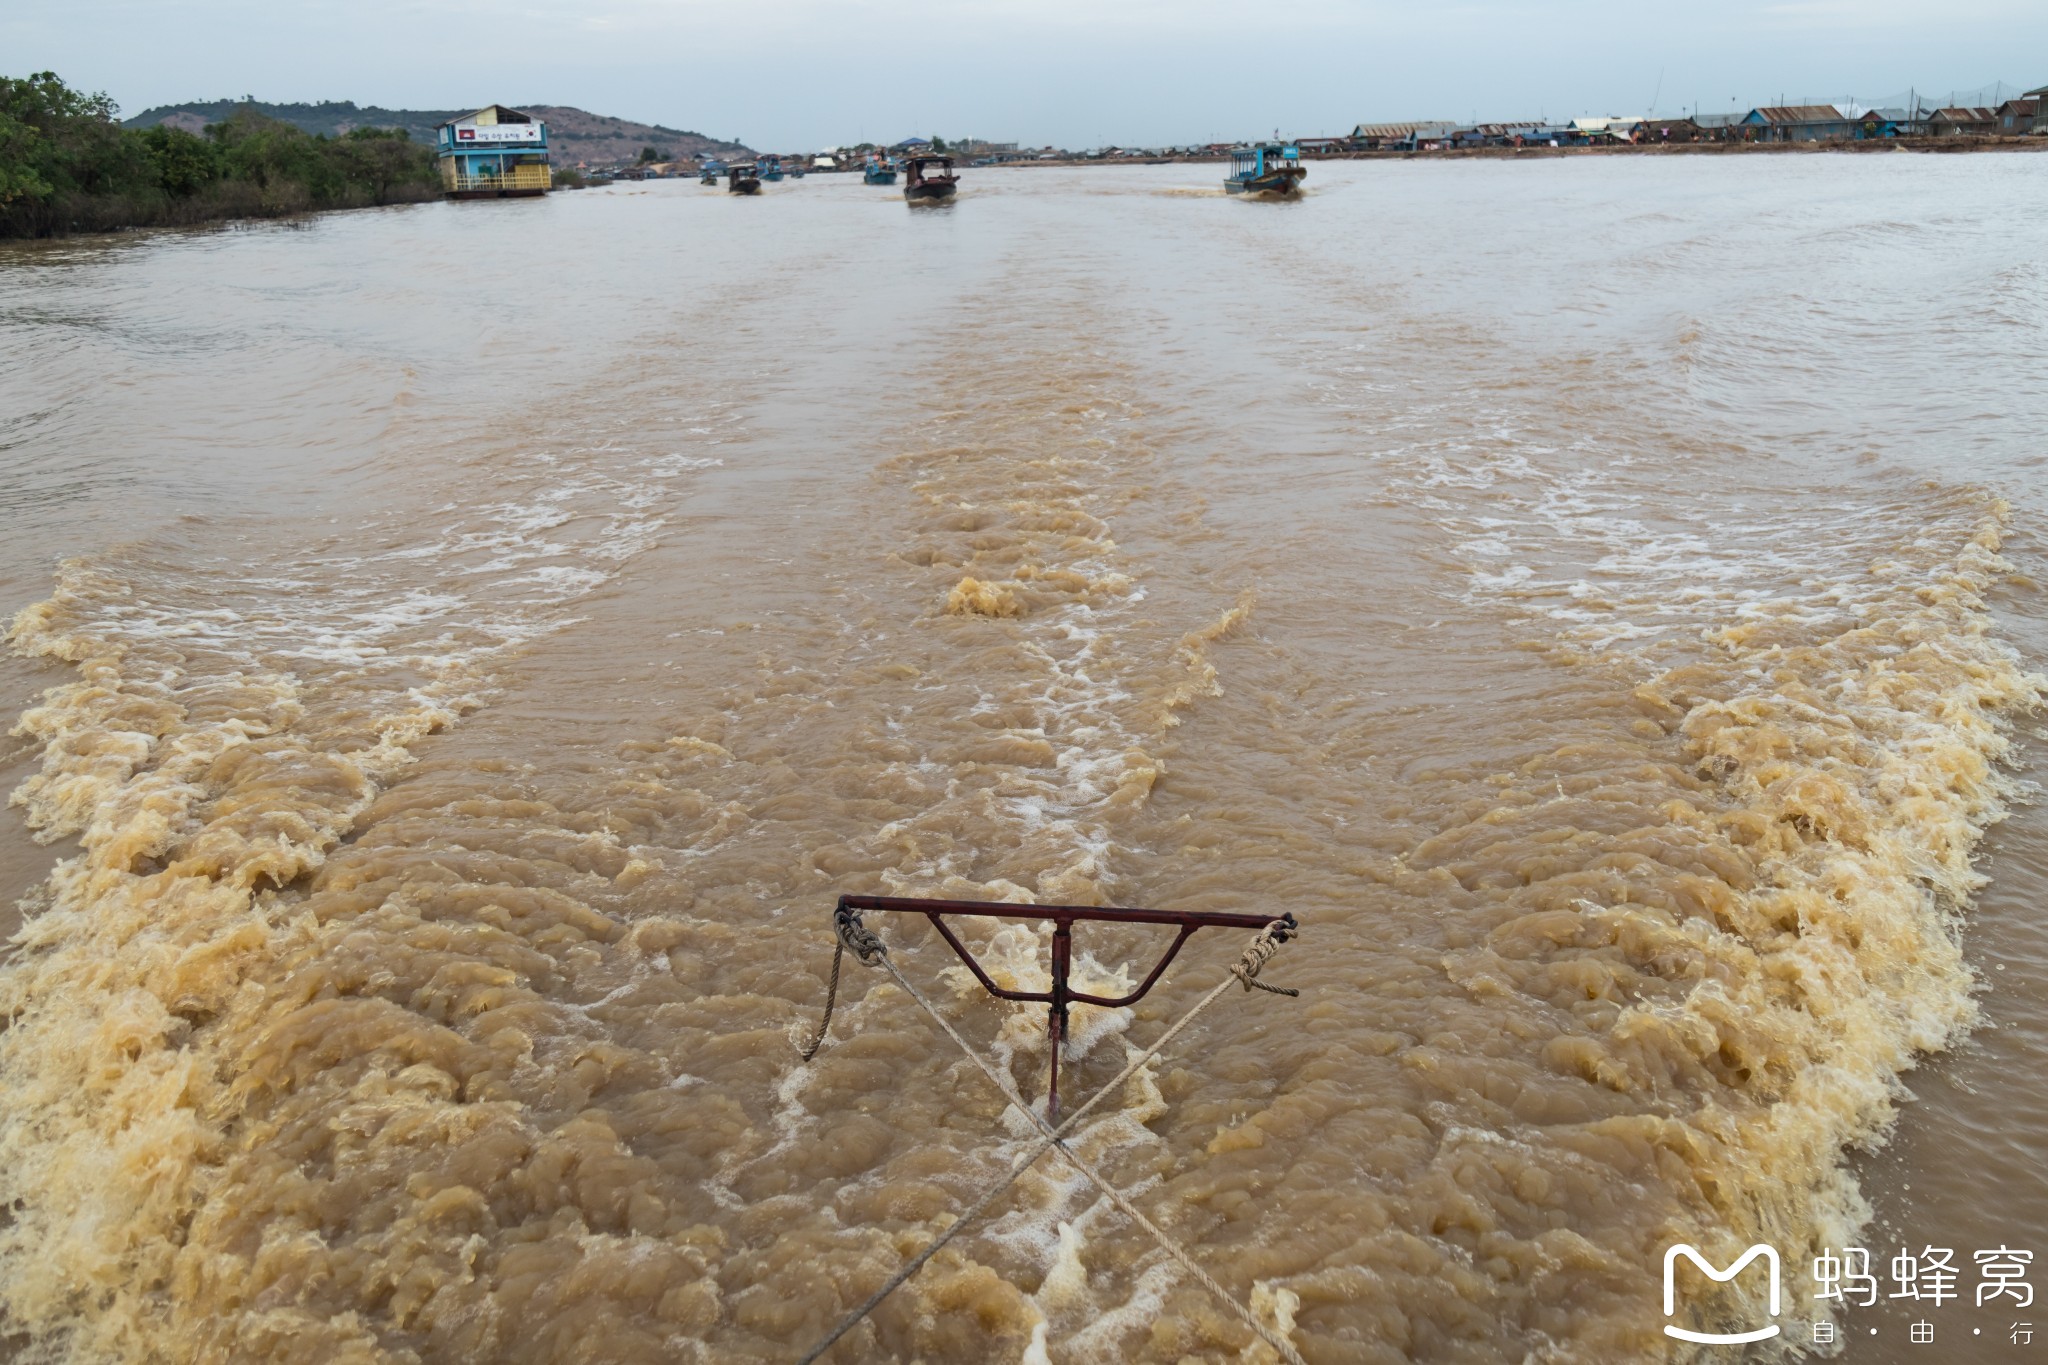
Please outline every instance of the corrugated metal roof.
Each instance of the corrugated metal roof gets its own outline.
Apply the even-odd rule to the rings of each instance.
[[[1844,120],[1844,116],[1834,105],[1809,105],[1805,106],[1781,106],[1759,107],[1755,112],[1771,123],[1839,122]]]
[[[1945,118],[1952,122],[1965,123],[1982,123],[1995,121],[1997,116],[1996,111],[1986,107],[1951,107],[1937,110],[1932,117]]]
[[[1352,136],[1356,138],[1402,138],[1424,129],[1449,127],[1444,121],[1421,121],[1411,122],[1367,124],[1362,123],[1355,126]]]
[[[1730,113],[1726,114],[1715,113],[1713,114],[1698,114],[1692,117],[1695,126],[1702,128],[1726,128],[1740,124],[1745,116],[1741,114]]]

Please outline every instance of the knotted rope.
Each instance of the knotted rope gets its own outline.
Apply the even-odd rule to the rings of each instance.
[[[1261,969],[1278,950],[1280,944],[1293,934],[1291,929],[1281,936],[1274,933],[1276,927],[1285,928],[1284,922],[1277,921],[1252,939],[1238,963],[1230,968],[1232,975],[1241,982],[1247,992],[1254,988],[1271,993],[1297,999],[1300,993],[1298,989],[1276,986],[1256,979]]]
[[[1273,922],[1257,933],[1228,977],[1215,986],[1113,1080],[1099,1089],[1056,1129],[1020,1097],[1009,1078],[998,1073],[898,969],[877,936],[860,925],[857,913],[843,908],[835,916],[834,986],[843,951],[850,946],[866,965],[881,965],[913,1000],[920,1005],[1041,1134],[1032,1147],[1013,1161],[1011,1170],[986,1190],[946,1229],[799,1359],[798,1365],[811,1365],[1007,1190],[1047,1150],[1054,1149],[1212,1295],[1291,1365],[1306,1365],[1296,1348],[1266,1325],[1062,1140],[1065,1134],[1106,1097],[1159,1055],[1166,1045],[1235,981],[1279,994],[1298,996],[1298,990],[1271,986],[1254,979],[1279,947],[1298,931],[1282,919]],[[834,991],[828,990],[826,1016],[804,1060],[814,1055],[829,1025]],[[858,935],[849,936],[848,920]]]

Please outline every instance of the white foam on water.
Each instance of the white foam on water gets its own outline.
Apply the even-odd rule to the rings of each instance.
[[[184,1013],[222,1011],[238,987],[242,955],[267,953],[299,932],[271,891],[316,869],[427,733],[451,725],[490,696],[493,667],[506,651],[576,620],[572,606],[653,545],[696,474],[715,465],[665,456],[618,475],[557,476],[577,462],[551,455],[498,478],[498,501],[366,518],[347,545],[317,542],[238,562],[218,556],[198,571],[170,570],[138,554],[63,565],[53,597],[19,613],[9,631],[15,648],[74,664],[79,680],[54,688],[20,725],[44,747],[43,767],[14,793],[40,839],[77,835],[84,851],[59,863],[0,976],[0,1081],[18,1101],[0,1113],[0,1191],[14,1218],[0,1234],[0,1298],[13,1321],[44,1332],[87,1331],[69,1343],[85,1355],[140,1350],[153,1276],[133,1261],[148,1248],[174,1245],[193,1196],[187,1179],[209,1160],[208,1099],[221,1074],[182,1045]],[[222,772],[258,776],[280,762],[284,780],[224,814],[210,810]],[[589,1008],[563,1011],[570,1028],[601,1036]],[[106,1287],[92,1316],[79,1318],[81,1284]],[[265,757],[251,766],[232,761],[259,740]]]

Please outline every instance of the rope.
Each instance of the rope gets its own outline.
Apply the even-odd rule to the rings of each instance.
[[[1294,997],[1300,992],[1255,981],[1260,969],[1295,931],[1283,921],[1275,921],[1256,935],[1232,971],[1114,1079],[1099,1089],[1056,1129],[1021,1098],[1010,1079],[996,1072],[902,973],[873,934],[860,927],[874,955],[857,952],[868,965],[882,965],[906,993],[923,1008],[1041,1134],[1031,1149],[1015,1160],[1009,1173],[992,1185],[939,1236],[801,1357],[797,1365],[811,1365],[999,1197],[1048,1149],[1057,1148],[1064,1159],[1094,1184],[1113,1205],[1149,1234],[1160,1247],[1213,1296],[1233,1312],[1290,1365],[1306,1365],[1292,1344],[1271,1330],[1061,1139],[1104,1098],[1147,1064],[1234,981]],[[844,909],[837,914],[841,944],[849,942],[845,921],[858,918]]]
[[[831,1333],[802,1358],[798,1365],[808,1365],[924,1266],[941,1249],[1008,1190],[1022,1174],[1053,1146],[1053,1138],[1041,1136],[1030,1149],[1014,1159],[1010,1173],[992,1185],[935,1240],[902,1267],[861,1305],[845,1317]],[[1221,982],[1165,1032],[1148,1050],[1131,1060],[1121,1073],[1096,1091],[1058,1127],[1059,1136],[1071,1130],[1105,1098],[1118,1090],[1137,1072],[1157,1058],[1164,1048],[1229,986],[1229,980]]]
[[[844,944],[835,943],[826,1002],[820,1024],[808,1043],[800,1048],[801,1061],[807,1063],[812,1060],[821,1047],[827,1035],[835,1007],[844,953]]]

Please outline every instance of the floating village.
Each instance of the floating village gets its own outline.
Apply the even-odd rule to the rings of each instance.
[[[1685,114],[1677,117],[1612,115],[1547,121],[1457,123],[1438,119],[1358,124],[1346,135],[1147,147],[1108,146],[1080,151],[966,139],[949,145],[938,139],[912,137],[886,146],[867,144],[794,153],[757,153],[750,159],[662,160],[650,146],[636,162],[562,169],[551,165],[545,121],[520,110],[494,104],[442,126],[439,149],[443,188],[453,198],[525,197],[621,180],[688,178],[741,195],[759,194],[762,185],[818,174],[858,174],[868,186],[897,186],[908,203],[950,202],[959,184],[956,167],[1046,163],[1226,161],[1225,191],[1261,197],[1288,197],[1300,191],[1310,159],[1488,152],[1501,153],[1588,150],[1724,149],[1894,145],[1958,150],[2048,137],[2048,84],[1992,105],[1847,106],[1812,104],[1758,106],[1743,112]]]

